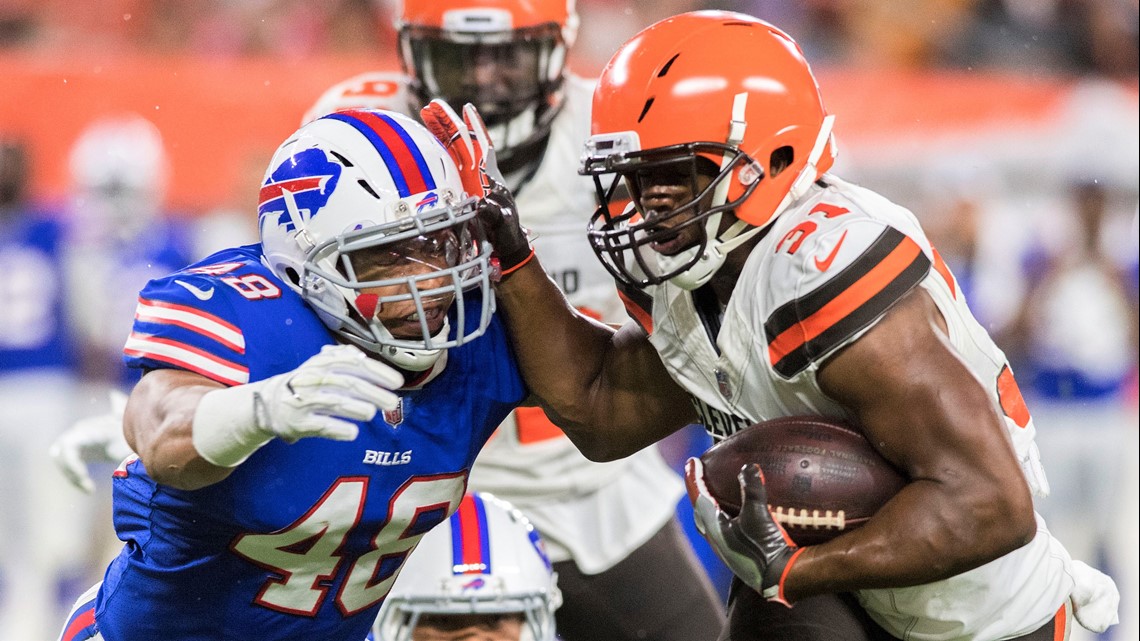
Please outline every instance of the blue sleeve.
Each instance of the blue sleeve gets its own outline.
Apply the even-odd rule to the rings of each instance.
[[[232,306],[227,301],[226,293],[214,276],[182,273],[150,281],[140,293],[133,327],[124,349],[124,360],[129,367],[148,369],[175,368],[191,371],[226,385],[247,384],[250,379],[245,337]]]

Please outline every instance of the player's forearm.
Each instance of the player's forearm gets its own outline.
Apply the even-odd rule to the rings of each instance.
[[[645,336],[628,328],[618,331],[577,312],[544,272],[536,258],[498,285],[496,290],[526,382],[554,419],[586,456],[601,461],[627,456],[693,421],[693,410],[687,396],[671,381]]]
[[[1025,520],[1018,513],[1023,507],[1002,492],[972,492],[963,496],[963,490],[920,479],[909,484],[861,528],[825,544],[808,547],[798,559],[785,584],[785,592],[792,601],[818,594],[877,588],[903,587],[938,581],[980,566],[1013,551],[1031,541],[1034,531],[1028,531],[1021,525]]]
[[[942,579],[989,562],[1028,543],[1037,531],[1029,490],[1003,425],[986,390],[946,342],[947,328],[932,299],[917,289],[859,340],[827,361],[817,373],[821,390],[848,409],[871,443],[911,481],[861,528],[818,547],[808,548],[794,565],[784,587],[795,598],[830,591],[914,585]]]
[[[158,370],[145,375],[132,393],[124,415],[124,430],[127,440],[146,468],[147,472],[156,482],[185,490],[197,489],[221,481],[231,473],[233,469],[213,465],[201,457],[193,443],[193,421],[198,404],[206,393],[223,387],[200,376],[177,370]]]

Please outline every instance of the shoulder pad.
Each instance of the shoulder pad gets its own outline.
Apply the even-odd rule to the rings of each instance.
[[[249,369],[246,354],[246,340],[233,305],[234,301],[256,297],[269,298],[282,295],[279,283],[271,279],[260,264],[242,260],[224,261],[195,265],[174,274],[150,281],[140,293],[133,327],[123,351],[129,366],[149,368],[177,368],[189,370],[229,386],[249,382]]]
[[[912,237],[885,221],[852,210],[827,210],[828,205],[818,204],[790,227],[784,227],[783,237],[775,240],[770,287],[766,291],[768,315],[764,325],[770,363],[782,377],[791,378],[844,344],[873,323],[925,277],[931,265],[925,240]]]

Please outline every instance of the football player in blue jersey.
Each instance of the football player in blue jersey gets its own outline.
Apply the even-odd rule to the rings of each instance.
[[[304,125],[275,152],[260,190],[260,244],[226,249],[144,287],[125,352],[127,363],[145,372],[125,408],[124,431],[135,453],[114,472],[115,526],[125,545],[99,584],[82,596],[62,630],[61,640],[364,640],[406,556],[422,536],[459,507],[474,458],[494,428],[528,395],[493,303],[491,250],[474,223],[479,193],[466,188],[448,153],[419,123],[393,112],[357,110],[333,114]]]
[[[66,228],[57,213],[35,202],[30,189],[34,167],[31,150],[26,141],[0,133],[0,486],[4,487],[0,502],[0,600],[0,639],[30,639],[58,620],[57,583],[78,558],[70,531],[77,515],[58,476],[38,474],[43,453],[73,417],[77,389],[74,336],[64,314],[68,297],[64,287],[62,251],[66,245]]]

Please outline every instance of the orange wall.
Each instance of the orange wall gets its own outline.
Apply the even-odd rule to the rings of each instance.
[[[0,135],[22,135],[31,141],[36,195],[49,198],[67,192],[67,156],[70,145],[88,122],[99,116],[133,110],[152,120],[164,135],[172,165],[169,201],[174,207],[197,210],[221,203],[254,203],[257,191],[249,191],[250,173],[256,173],[255,184],[276,146],[298,126],[301,115],[327,87],[351,75],[377,67],[375,60],[306,60],[297,62],[256,60],[212,60],[197,58],[168,58],[152,61],[136,57],[99,60],[99,65],[89,69],[65,61],[0,56]]]
[[[85,125],[97,116],[133,109],[154,121],[163,133],[173,165],[169,201],[174,208],[197,212],[220,204],[254,207],[255,187],[273,150],[298,124],[299,117],[328,86],[356,73],[372,69],[395,68],[394,62],[378,63],[373,59],[212,60],[199,57],[148,59],[140,57],[101,58],[85,67],[66,60],[0,56],[0,135],[20,134],[32,141],[36,195],[58,199],[67,189],[66,163],[69,146]],[[965,129],[1013,120],[1023,123],[1047,118],[1069,85],[1058,79],[1030,79],[978,74],[915,74],[875,71],[832,70],[819,73],[828,108],[840,118],[837,128],[845,143],[872,144],[877,139],[917,132]]]

